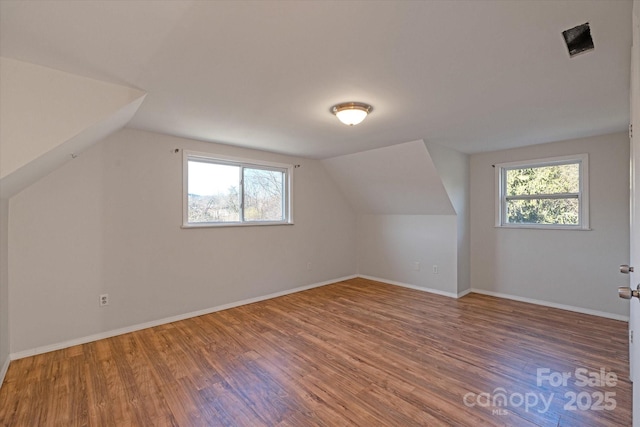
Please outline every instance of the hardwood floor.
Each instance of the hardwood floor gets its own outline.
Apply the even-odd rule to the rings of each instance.
[[[0,392],[0,424],[4,426],[197,426],[201,425],[270,426],[631,426],[631,386],[628,380],[627,323],[474,294],[458,300],[362,279],[352,280],[12,362]],[[610,384],[583,385],[582,376],[596,375],[603,368]],[[560,383],[562,371],[571,374],[564,385]],[[610,372],[618,376],[615,386]]]

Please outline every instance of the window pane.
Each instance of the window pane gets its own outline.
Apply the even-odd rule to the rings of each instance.
[[[554,224],[575,225],[579,224],[579,205],[577,197],[570,199],[541,199],[519,200],[507,200],[507,223],[524,224]]]
[[[217,164],[188,160],[188,223],[218,222],[236,222],[240,220],[240,201],[239,184],[240,168],[236,166]]]
[[[280,171],[244,168],[244,221],[280,221],[284,220],[283,211],[284,201],[283,197],[284,191],[284,173]]]
[[[579,163],[573,164],[546,166],[542,167],[515,169],[506,170],[506,194],[510,196],[519,195],[553,194],[564,193],[579,193]]]

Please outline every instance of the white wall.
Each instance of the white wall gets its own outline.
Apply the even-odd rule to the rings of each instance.
[[[454,297],[457,293],[457,261],[456,215],[359,215],[358,220],[358,273],[361,275],[442,292]],[[438,265],[438,274],[433,274],[432,265]],[[420,270],[415,270],[415,262],[420,262]]]
[[[0,57],[0,153],[0,197],[8,199],[34,182],[50,173],[90,146],[124,126],[133,116],[145,98],[144,92],[59,71],[37,65]]]
[[[457,219],[457,292],[464,292],[470,288],[470,221],[469,190],[469,155],[457,151],[438,144],[427,142],[426,146],[454,208],[456,213]]]
[[[325,167],[359,214],[380,214],[419,215],[432,214],[439,215],[454,214],[455,212],[438,172],[423,141],[419,140],[322,160]]]
[[[470,162],[471,218],[471,287],[476,289],[570,306],[622,316],[628,316],[628,305],[617,297],[616,287],[628,284],[628,277],[618,273],[618,264],[628,264],[629,252],[629,140],[626,133],[614,134],[481,154],[472,155]],[[591,231],[517,229],[496,228],[494,219],[495,195],[494,164],[505,162],[574,154],[589,153],[590,189],[590,213]]]
[[[455,211],[447,189],[423,140],[405,143],[322,160],[329,173],[344,193],[358,214],[358,274],[390,282],[457,295],[457,236]],[[452,191],[458,196],[458,175],[462,176],[459,159],[450,153],[443,146],[441,155],[443,167],[451,167],[447,176],[451,178]],[[432,265],[438,265],[438,275],[432,272]],[[415,269],[415,262],[420,263],[420,270]]]
[[[116,329],[356,274],[356,216],[318,161],[295,158],[134,130],[124,129],[87,150],[84,154],[28,188],[11,199],[9,233],[11,244],[9,250],[10,326],[11,352],[15,353]],[[269,161],[300,164],[294,175],[294,226],[283,226],[182,229],[182,155],[172,153],[175,148],[252,158]],[[110,294],[110,306],[98,308],[98,294]],[[311,271],[306,270],[308,261],[312,263]]]
[[[96,124],[135,101],[143,99],[145,94],[143,91],[75,75],[33,64],[2,57],[0,61],[0,117],[2,124],[0,128],[0,146],[2,153],[0,160],[0,178],[4,178],[30,162],[75,137],[87,128]]]

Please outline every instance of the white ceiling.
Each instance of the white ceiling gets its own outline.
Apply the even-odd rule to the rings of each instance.
[[[606,1],[263,1],[62,1],[40,2],[0,0],[0,55],[34,63],[93,78],[128,85],[150,93],[128,126],[175,135],[309,157],[326,158],[421,139],[469,153],[500,149],[625,130],[629,119],[629,82],[632,0]],[[561,31],[589,21],[596,50],[569,59]],[[362,125],[348,128],[328,112],[333,103],[359,101],[371,103],[375,109]]]

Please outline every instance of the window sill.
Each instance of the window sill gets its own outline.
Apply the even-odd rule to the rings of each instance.
[[[563,226],[541,225],[495,225],[494,228],[501,229],[525,229],[532,230],[530,229],[543,230],[553,230],[576,231],[592,231],[592,228],[586,227],[588,228],[581,227]]]
[[[182,230],[183,229],[215,228],[238,227],[275,226],[285,226],[294,225],[294,222],[253,222],[237,223],[233,223],[208,223],[186,224],[181,225]]]

